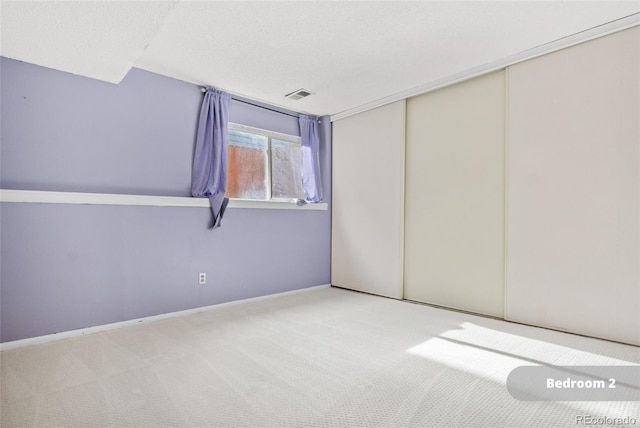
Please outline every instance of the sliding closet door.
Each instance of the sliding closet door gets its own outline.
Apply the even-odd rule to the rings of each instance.
[[[504,101],[505,95],[504,72],[501,71],[407,100],[405,255],[405,298],[499,317],[503,317],[504,249]]]
[[[332,285],[395,298],[402,298],[404,145],[404,100],[340,120],[333,123],[332,204]]]
[[[509,70],[509,128],[507,317],[511,320],[631,343],[640,344],[640,256],[639,249],[640,150],[640,28],[636,27],[513,66]]]

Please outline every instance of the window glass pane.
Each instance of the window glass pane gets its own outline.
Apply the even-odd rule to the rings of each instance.
[[[226,196],[231,198],[252,199],[266,199],[268,182],[267,169],[267,137],[235,130],[229,129],[228,134],[227,159],[227,183]]]
[[[272,162],[272,198],[305,199],[305,194],[302,186],[301,149],[301,144],[293,142],[284,141],[272,138],[271,142]]]

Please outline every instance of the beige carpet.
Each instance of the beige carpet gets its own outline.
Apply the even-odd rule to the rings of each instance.
[[[543,364],[566,365],[619,365],[640,364],[640,348],[524,326],[332,288],[325,288],[210,310],[206,312],[38,345],[0,352],[1,372],[1,427],[454,427],[576,427],[576,415],[640,418],[640,404],[635,402],[523,402],[512,399],[504,385],[509,372],[517,366]]]

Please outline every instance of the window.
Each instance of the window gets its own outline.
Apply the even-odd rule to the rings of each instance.
[[[227,185],[226,196],[230,198],[266,200],[277,199],[306,199],[302,184],[302,163],[301,138],[294,136],[277,133],[230,123],[228,127],[227,166]]]

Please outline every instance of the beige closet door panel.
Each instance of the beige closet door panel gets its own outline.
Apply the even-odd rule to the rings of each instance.
[[[511,320],[631,343],[640,344],[639,209],[640,187],[639,165],[640,127],[640,28],[636,27],[513,66],[509,70],[509,157],[507,317]]]
[[[503,316],[504,288],[504,178],[505,146],[504,139],[505,93],[504,72],[501,71],[407,100],[405,244],[405,298],[499,317]]]
[[[400,101],[333,122],[332,205],[332,285],[395,298],[402,298],[404,161],[404,101]]]

